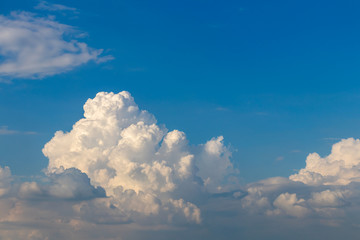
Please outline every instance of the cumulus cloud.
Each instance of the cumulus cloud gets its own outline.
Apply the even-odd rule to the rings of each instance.
[[[250,184],[242,191],[238,183],[238,170],[234,169],[230,160],[232,152],[223,143],[223,136],[215,137],[203,144],[190,147],[185,133],[177,130],[169,131],[164,127],[157,125],[155,117],[146,111],[140,110],[128,92],[122,92],[118,94],[101,92],[94,98],[87,101],[84,106],[84,117],[75,123],[71,131],[65,133],[61,131],[56,132],[52,140],[45,145],[43,152],[49,159],[48,173],[55,172],[59,169],[77,168],[88,175],[92,185],[103,187],[110,199],[82,203],[82,216],[90,216],[89,206],[111,206],[118,211],[120,220],[125,221],[135,220],[140,222],[158,215],[155,221],[178,221],[183,218],[191,222],[198,223],[202,222],[201,210],[201,195],[226,196],[237,201],[240,208],[253,215],[261,215],[271,218],[285,217],[300,218],[309,218],[316,216],[327,221],[331,218],[345,216],[349,205],[356,204],[360,196],[359,192],[348,188],[350,182],[356,182],[357,150],[358,140],[348,139],[334,145],[331,154],[323,159],[312,154],[307,158],[305,170],[313,175],[320,174],[322,180],[317,182],[302,181],[298,180],[304,169],[288,178],[274,177]],[[107,220],[104,215],[102,221],[114,221],[114,211]],[[314,164],[314,159],[320,161]]]
[[[345,199],[347,191],[346,192],[338,190],[332,191],[328,189],[320,192],[316,192],[312,193],[312,197],[309,200],[309,202],[312,206],[320,208],[327,207],[332,207],[334,208],[344,206],[346,203]]]
[[[260,214],[267,215],[271,217],[280,216],[286,216],[298,218],[308,217],[317,215],[322,216],[326,219],[330,215],[324,216],[328,213],[336,208],[340,209],[344,206],[345,198],[342,193],[343,189],[329,188],[325,190],[323,186],[319,186],[315,187],[306,185],[304,183],[292,181],[286,178],[277,177],[267,179],[254,183],[248,184],[246,196],[240,199],[241,204],[244,209],[252,214]]]
[[[52,140],[47,143],[43,150],[44,155],[49,158],[48,172],[52,173],[60,168],[77,168],[88,175],[93,185],[103,187],[111,198],[111,204],[124,212],[134,212],[146,215],[157,215],[165,213],[169,216],[175,212],[185,217],[189,221],[200,223],[201,219],[199,207],[185,199],[190,195],[192,199],[198,192],[219,193],[232,190],[239,187],[237,180],[237,172],[233,167],[230,160],[231,154],[229,150],[223,143],[223,137],[212,138],[207,142],[194,148],[189,146],[185,133],[177,130],[169,131],[164,127],[157,125],[155,117],[147,111],[140,110],[130,93],[124,91],[117,94],[102,92],[98,93],[94,99],[89,99],[84,106],[84,118],[75,123],[71,131],[67,133],[60,131],[56,132]]]
[[[22,181],[11,175],[9,168],[0,168],[0,236],[5,239],[131,239],[158,238],[161,232],[163,238],[185,239],[197,239],[201,238],[218,239],[223,237],[223,229],[231,229],[234,238],[263,239],[269,236],[287,239],[293,235],[287,233],[297,232],[300,240],[314,233],[313,229],[333,230],[336,225],[336,232],[346,233],[347,227],[356,228],[360,225],[360,185],[358,172],[359,140],[346,139],[334,144],[331,153],[323,158],[314,153],[308,156],[305,168],[290,177],[274,177],[240,186],[238,182],[239,174],[231,162],[231,153],[222,136],[212,138],[203,144],[195,146],[190,145],[184,132],[177,130],[169,130],[157,123],[153,115],[139,108],[130,93],[124,91],[117,94],[100,92],[92,99],[88,99],[84,106],[84,117],[75,123],[69,132],[58,131],[44,147],[42,152],[50,160],[45,175],[34,181]],[[341,234],[328,233],[326,239],[337,239]],[[260,223],[263,231],[257,230]],[[239,231],[246,227],[247,231]]]
[[[319,154],[315,153],[309,154],[306,160],[306,167],[302,169],[296,174],[290,176],[290,179],[294,181],[299,181],[311,185],[346,185],[352,182],[360,182],[360,140],[358,139],[348,138],[350,139],[344,139],[332,146],[331,154],[323,158]]]
[[[94,98],[87,101],[84,106],[84,117],[74,124],[70,132],[57,131],[55,135],[44,147],[43,152],[49,159],[49,165],[44,175],[32,181],[24,181],[12,175],[7,167],[0,169],[0,237],[12,239],[65,239],[119,239],[119,233],[123,234],[133,227],[141,229],[155,229],[162,228],[168,231],[174,227],[194,225],[201,226],[203,222],[200,206],[206,198],[238,189],[239,185],[237,181],[238,171],[234,169],[230,160],[231,152],[224,144],[222,136],[215,137],[203,144],[196,146],[190,146],[184,132],[177,130],[168,131],[165,127],[157,124],[154,116],[148,112],[139,109],[130,93],[124,91],[118,94],[101,92]],[[21,225],[21,232],[17,229]]]
[[[287,178],[272,178],[249,184],[247,188],[247,195],[241,199],[241,206],[249,212],[259,214],[265,213],[270,216],[286,216],[300,218],[307,217],[309,218],[314,217],[322,219],[326,224],[338,225],[350,215],[352,211],[357,212],[360,208],[360,192],[358,191],[360,175],[360,139],[348,138],[350,139],[344,139],[334,144],[329,155],[325,157],[321,157],[316,153],[309,154],[306,160],[306,166],[297,173],[292,175]],[[360,221],[359,218],[354,221]]]
[[[274,200],[273,204],[276,209],[271,211],[268,211],[267,214],[276,214],[274,215],[280,214],[283,212],[288,215],[298,217],[303,217],[309,212],[307,208],[303,206],[300,205],[306,201],[303,199],[298,199],[295,193],[294,194],[290,194],[286,192],[281,194]]]
[[[105,192],[101,187],[95,187],[91,185],[88,177],[83,173],[76,169],[59,170],[58,172],[47,175],[41,177],[41,181],[23,182],[17,176],[13,176],[8,167],[0,168],[0,239],[55,239],[62,239],[56,229],[61,226],[68,230],[72,228],[71,224],[81,216],[73,209],[74,205],[84,201],[91,201],[97,199],[106,199]],[[67,239],[75,239],[71,237]]]
[[[71,70],[75,67],[86,63],[90,61],[100,62],[111,59],[111,56],[101,57],[102,49],[94,49],[89,47],[86,43],[78,41],[75,37],[76,33],[75,29],[71,26],[59,23],[51,17],[39,17],[34,14],[27,12],[13,12],[8,16],[0,15],[0,78],[4,81],[10,81],[15,78],[29,78],[31,79],[42,78]]]

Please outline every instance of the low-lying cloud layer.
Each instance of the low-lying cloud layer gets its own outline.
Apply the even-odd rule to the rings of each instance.
[[[32,13],[26,12],[13,12],[8,16],[0,15],[0,80],[5,81],[10,81],[15,78],[29,78],[27,79],[41,78],[68,71],[78,66],[86,63],[90,61],[102,62],[113,58],[110,56],[100,57],[103,50],[90,48],[85,42],[78,41],[76,37],[79,33],[72,27],[55,21],[53,17],[40,17]],[[42,2],[45,7],[50,7]]]
[[[241,200],[242,206],[249,211],[271,216],[282,215],[300,218],[317,218],[326,224],[339,226],[348,220],[354,213],[359,211],[359,204],[360,196],[359,191],[360,185],[359,181],[360,173],[360,139],[348,138],[334,144],[330,154],[325,157],[321,157],[316,153],[309,154],[306,160],[306,166],[297,173],[292,175],[288,178],[277,177],[263,180],[256,183],[249,184],[247,190],[248,194]],[[360,218],[356,217],[352,222],[353,226],[359,225]]]
[[[351,233],[359,233],[360,193],[359,173],[360,153],[360,140],[346,139],[334,144],[330,155],[322,158],[314,152],[307,157],[305,168],[287,178],[277,177],[266,179],[243,186],[239,184],[240,172],[232,166],[230,149],[224,145],[222,136],[212,138],[205,143],[197,146],[190,145],[184,132],[177,130],[169,130],[157,123],[153,115],[139,108],[130,93],[124,91],[117,94],[101,92],[84,104],[84,117],[76,122],[70,132],[57,131],[52,139],[44,146],[43,153],[50,161],[44,175],[29,181],[22,181],[11,173],[9,167],[0,168],[0,236],[4,239],[191,239],[205,238],[214,239],[224,238],[224,229],[228,229],[227,238],[262,239],[266,238],[287,239],[294,233],[293,239],[302,239],[313,234],[320,238],[336,239],[340,236],[353,237],[347,229],[352,228]],[[262,226],[262,231],[257,231],[258,226]]]

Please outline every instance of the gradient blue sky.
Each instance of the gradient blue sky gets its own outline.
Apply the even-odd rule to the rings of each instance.
[[[99,65],[90,63],[65,73],[37,80],[14,79],[11,84],[0,83],[0,125],[16,131],[34,131],[35,135],[0,135],[1,156],[0,165],[9,165],[14,173],[22,175],[33,174],[48,165],[41,152],[42,147],[53,135],[56,130],[69,130],[74,122],[82,116],[84,102],[100,91],[130,91],[141,108],[146,109],[155,115],[160,123],[166,124],[167,128],[184,130],[193,145],[201,143],[216,135],[224,135],[226,143],[234,148],[233,160],[242,172],[242,176],[246,182],[276,175],[287,176],[303,166],[307,154],[316,151],[322,154],[329,154],[330,146],[340,138],[360,136],[359,130],[355,127],[360,120],[359,107],[360,91],[359,75],[360,37],[358,11],[360,3],[356,1],[220,1],[198,1],[75,1],[61,1],[57,3],[77,8],[77,13],[53,13],[58,21],[73,26],[88,34],[84,40],[91,47],[103,49],[116,59]],[[6,15],[15,10],[29,11],[44,15],[49,12],[34,9],[38,1],[1,1],[0,6],[1,14]]]
[[[221,1],[199,0],[169,1],[128,0],[110,1],[60,0],[55,2],[15,0],[0,2],[0,237],[6,239],[179,239],[357,239],[360,233],[360,111],[360,34],[359,1],[287,1],[283,0]],[[137,106],[150,112],[157,118],[156,126],[151,115],[138,111]],[[59,129],[65,132],[54,135]],[[84,103],[87,113],[84,119]]]

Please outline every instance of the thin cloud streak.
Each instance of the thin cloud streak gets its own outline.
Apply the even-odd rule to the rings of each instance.
[[[18,134],[29,135],[33,135],[37,134],[36,132],[32,131],[23,131],[11,130],[7,127],[9,126],[0,126],[0,135],[14,135]]]
[[[55,4],[45,1],[40,1],[38,5],[33,8],[40,10],[53,11],[69,11],[74,13],[78,13],[78,10],[76,8],[70,7],[63,5],[59,4]]]

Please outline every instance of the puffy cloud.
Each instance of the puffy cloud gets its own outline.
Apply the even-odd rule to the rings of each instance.
[[[267,213],[271,215],[271,214],[275,214],[275,215],[279,214],[283,212],[288,215],[298,217],[304,217],[309,212],[307,208],[303,206],[300,205],[306,201],[303,199],[298,199],[296,195],[296,194],[283,193],[278,196],[273,203],[273,204],[276,208],[276,209],[272,211],[268,211]]]
[[[252,183],[247,186],[247,195],[240,200],[243,208],[252,213],[266,213],[273,216],[278,215],[297,217],[304,217],[315,216],[330,224],[337,224],[353,211],[358,211],[360,204],[360,192],[358,191],[360,172],[360,139],[348,138],[334,144],[330,154],[323,158],[316,153],[309,154],[306,160],[306,167],[288,178],[272,178],[263,180],[256,183]]]
[[[196,223],[200,223],[201,222],[200,209],[192,203],[184,201],[183,199],[176,200],[170,199],[169,202],[175,209],[175,212],[181,211],[185,216],[186,218],[187,219]]]
[[[345,205],[346,203],[345,199],[344,192],[338,190],[334,191],[327,189],[327,190],[320,192],[316,192],[312,193],[312,198],[308,200],[310,204],[315,207],[321,207],[319,208],[326,207],[340,207]]]
[[[261,214],[266,213],[269,215],[273,215],[288,214],[294,216],[300,216],[300,210],[294,210],[299,208],[304,200],[297,200],[297,196],[291,194],[287,191],[296,191],[303,192],[303,184],[293,182],[286,178],[279,177],[275,177],[248,184],[245,197],[241,198],[241,203],[242,207],[253,214]]]
[[[204,145],[199,157],[197,164],[198,170],[199,168],[198,174],[204,181],[205,186],[212,192],[219,192],[226,191],[230,190],[223,187],[227,187],[226,181],[235,181],[234,184],[236,184],[236,178],[231,179],[232,175],[239,173],[235,170],[234,170],[231,162],[230,161],[231,153],[227,147],[223,143],[223,137],[221,136],[216,138],[213,138]]]
[[[298,232],[301,240],[305,235],[304,228],[311,235],[313,229],[332,230],[335,225],[343,234],[349,225],[355,229],[360,223],[360,194],[357,173],[359,140],[347,139],[335,144],[330,155],[324,158],[316,154],[310,154],[306,161],[306,167],[288,178],[280,177],[269,178],[240,187],[238,183],[238,172],[231,163],[231,151],[224,145],[222,135],[197,146],[190,146],[184,132],[177,130],[168,131],[165,127],[157,124],[154,116],[146,111],[141,111],[128,91],[116,94],[101,92],[84,104],[84,117],[74,124],[70,132],[58,131],[44,147],[43,151],[50,161],[44,177],[39,180],[26,182],[15,181],[8,168],[0,168],[0,236],[5,239],[137,239],[152,238],[198,239],[205,236],[215,239],[223,237],[223,229],[229,229],[233,237],[261,239],[271,236],[286,240],[291,236],[286,233]],[[337,239],[339,235],[328,233],[327,239]],[[257,223],[264,227],[259,233]],[[250,235],[239,229],[248,229]],[[282,231],[277,226],[287,230]],[[191,236],[185,234],[191,231]]]
[[[294,181],[299,181],[311,185],[346,185],[352,182],[360,182],[360,140],[358,139],[348,138],[350,139],[344,139],[332,146],[331,154],[323,158],[316,153],[309,154],[306,160],[306,167],[302,169],[296,174],[290,176],[289,178]]]
[[[45,145],[43,152],[49,159],[48,172],[55,172],[60,168],[77,168],[88,175],[93,185],[103,187],[112,199],[111,204],[125,213],[134,212],[140,213],[148,216],[152,214],[163,214],[170,216],[174,212],[180,213],[188,220],[199,224],[201,220],[199,207],[185,199],[190,195],[196,195],[202,192],[217,193],[232,190],[240,186],[236,182],[237,173],[230,161],[231,153],[224,145],[222,136],[210,140],[204,144],[194,148],[190,148],[184,132],[176,130],[170,131],[157,125],[155,117],[146,111],[140,110],[129,93],[124,91],[117,94],[101,92],[93,99],[89,99],[84,106],[84,118],[75,123],[71,131],[67,133],[60,131],[56,132],[52,140]]]
[[[82,216],[74,210],[74,206],[82,202],[90,202],[99,199],[106,199],[105,192],[101,187],[95,187],[90,184],[90,181],[86,174],[81,172],[77,169],[70,169],[62,170],[43,176],[36,181],[28,182],[22,182],[18,176],[12,176],[9,167],[0,168],[0,239],[61,239],[66,236],[65,232],[75,230],[71,224]],[[59,226],[64,227],[64,230],[58,231]],[[66,239],[75,239],[71,235]]]
[[[246,195],[240,199],[242,208],[252,215],[266,215],[270,217],[276,216],[302,218],[306,217],[310,219],[315,217],[321,219],[324,223],[328,224],[330,219],[332,224],[336,221],[343,221],[347,213],[353,211],[353,208],[360,209],[360,193],[357,189],[359,185],[356,183],[346,186],[337,186],[323,185],[319,186],[307,185],[301,182],[296,182],[286,178],[276,177],[259,181],[248,185],[246,191]]]
[[[78,41],[74,36],[76,32],[73,27],[57,22],[52,17],[40,17],[28,12],[13,12],[8,16],[0,15],[0,55],[3,59],[0,63],[0,76],[3,81],[9,81],[14,78],[41,78],[68,71],[79,65],[92,61],[100,62],[113,58],[109,56],[100,57],[102,50],[89,48],[86,43]]]

